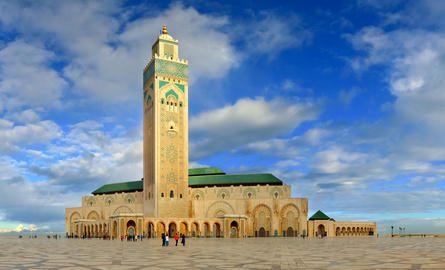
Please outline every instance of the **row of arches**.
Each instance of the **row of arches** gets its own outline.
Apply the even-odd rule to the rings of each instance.
[[[367,227],[341,227],[337,227],[335,232],[336,234],[336,236],[370,236],[374,235],[374,231],[373,228]]]
[[[169,222],[160,221],[156,222],[154,221],[150,221],[145,223],[144,229],[144,233],[147,237],[152,238],[160,237],[162,233],[168,233],[169,235],[173,235],[177,233],[180,235],[184,234],[190,237],[220,237],[222,233],[221,223],[217,221],[211,222],[206,221],[201,224],[196,221],[190,222],[182,221],[178,223],[173,221]]]
[[[89,222],[83,223],[73,223],[71,229],[70,236],[83,236],[97,238],[95,237],[111,236],[118,239],[122,235],[142,235],[147,238],[160,238],[163,233],[165,234],[174,235],[177,233],[179,235],[184,234],[189,237],[221,237],[222,231],[221,223],[217,221],[212,222],[206,221],[201,224],[197,221],[189,222],[184,221],[178,222],[173,221],[169,222],[163,221],[147,221],[142,228],[137,228],[135,219],[130,219],[124,222],[124,228],[118,228],[119,220],[112,220],[107,223],[106,222],[94,223]],[[232,224],[235,229],[234,237],[238,237],[238,223]]]

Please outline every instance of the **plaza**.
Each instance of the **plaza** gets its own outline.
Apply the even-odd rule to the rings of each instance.
[[[227,238],[223,239],[207,238],[188,238],[185,246],[175,246],[173,239],[168,247],[162,247],[160,239],[146,239],[136,242],[123,242],[119,240],[83,239],[48,239],[41,237],[36,239],[24,238],[0,238],[0,269],[413,269],[445,269],[445,237],[403,237],[397,238],[381,237],[305,238],[288,238],[284,237],[270,238]]]

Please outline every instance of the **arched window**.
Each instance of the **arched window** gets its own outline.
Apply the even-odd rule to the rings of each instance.
[[[182,194],[180,194],[180,198],[182,198]]]
[[[161,104],[164,104],[164,99],[161,99]]]
[[[174,193],[172,189],[170,192],[170,198],[174,198]]]
[[[164,197],[164,193],[161,193],[161,197]]]

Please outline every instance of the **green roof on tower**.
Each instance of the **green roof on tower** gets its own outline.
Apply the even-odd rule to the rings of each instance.
[[[330,220],[330,219],[327,215],[322,212],[323,211],[318,210],[313,216],[308,219],[311,220]]]

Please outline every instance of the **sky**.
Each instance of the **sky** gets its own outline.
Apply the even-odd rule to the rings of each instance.
[[[377,232],[383,236],[404,227],[406,234],[445,234],[445,57],[445,1],[409,1],[391,0],[321,1],[96,1],[25,1],[0,1],[0,235],[64,233],[66,207],[81,207],[81,198],[104,184],[139,180],[142,176],[142,70],[151,58],[151,47],[166,23],[169,35],[179,41],[179,58],[189,60],[189,168],[218,167],[229,174],[250,173],[272,173],[292,188],[292,196],[309,198],[309,217],[318,210],[339,221],[377,221]]]

